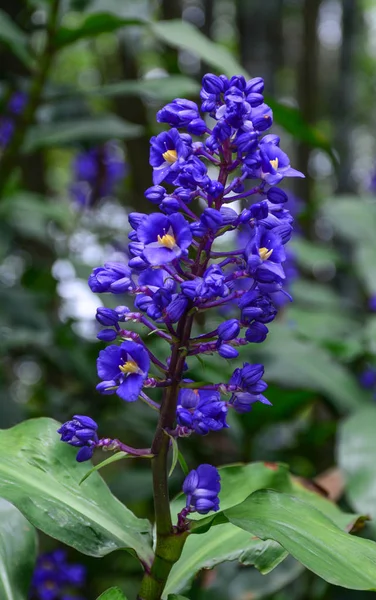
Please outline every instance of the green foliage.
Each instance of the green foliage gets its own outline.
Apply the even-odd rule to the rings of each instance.
[[[126,597],[120,589],[116,587],[112,587],[105,591],[97,600],[127,600]]]
[[[246,71],[242,67],[225,47],[210,40],[204,35],[194,26],[188,22],[176,19],[176,20],[161,21],[150,24],[150,29],[157,39],[171,46],[187,50],[193,53],[207,64],[230,77],[235,74],[241,74],[246,75]]]
[[[103,33],[107,33],[115,31],[125,26],[144,25],[144,20],[137,18],[121,18],[111,13],[102,12],[87,14],[82,21],[75,27],[61,27],[57,32],[55,39],[55,43],[56,47],[61,48],[80,40],[91,38]]]
[[[346,494],[352,506],[370,515],[373,520],[370,524],[374,532],[376,531],[374,520],[376,516],[376,490],[375,486],[376,476],[376,439],[375,435],[376,419],[376,406],[371,406],[361,410],[343,422],[339,427],[337,448],[338,462],[346,481]]]
[[[113,115],[103,115],[79,120],[66,121],[63,123],[54,123],[39,125],[30,128],[23,147],[24,153],[30,153],[38,149],[53,146],[62,146],[84,141],[97,142],[101,142],[111,139],[131,139],[139,136],[142,131],[142,127],[133,123],[129,123]]]
[[[26,600],[28,593],[37,552],[37,541],[36,532],[34,528],[18,510],[11,504],[5,500],[0,498],[0,596],[1,600]]]
[[[204,517],[196,514],[192,515],[192,531],[201,535],[190,535],[183,549],[181,560],[173,566],[166,587],[165,594],[184,590],[197,572],[204,568],[211,568],[225,561],[239,560],[243,565],[254,565],[262,574],[267,574],[279,565],[290,553],[299,560],[301,559],[276,537],[271,535],[272,542],[255,531],[240,526],[228,516],[228,512],[245,505],[256,492],[265,488],[294,494],[294,500],[303,502],[308,513],[310,508],[315,517],[317,512],[343,531],[350,531],[358,524],[359,516],[344,513],[334,504],[318,493],[310,490],[290,476],[285,466],[269,463],[252,463],[248,465],[237,465],[220,468],[221,481],[220,504],[220,512]],[[177,499],[172,505],[173,517],[183,507],[182,500]]]
[[[273,539],[278,542],[302,564],[330,583],[358,590],[376,590],[376,543],[369,540],[359,539],[342,532],[329,518],[306,502],[293,496],[270,490],[259,490],[241,504],[225,511],[225,515],[231,523],[264,540]]]
[[[1,43],[9,47],[12,52],[18,57],[27,68],[32,67],[32,62],[28,45],[28,37],[16,24],[5,11],[0,9],[0,43]]]
[[[322,209],[322,214],[328,221],[336,234],[346,242],[351,244],[353,252],[354,265],[357,273],[361,279],[365,288],[370,295],[376,294],[376,249],[374,241],[374,235],[376,224],[376,204],[373,197],[367,196],[362,197],[354,196],[342,196],[338,198],[329,197],[324,203]]]
[[[152,556],[152,551],[149,545],[149,523],[145,520],[139,519],[115,498],[99,475],[95,474],[80,486],[80,481],[87,470],[86,465],[75,462],[75,450],[59,441],[59,436],[56,432],[60,424],[52,419],[42,418],[23,422],[12,429],[0,431],[0,446],[2,458],[0,469],[0,496],[12,502],[26,517],[30,522],[45,533],[69,545],[90,556],[103,556],[119,548],[133,549],[140,559],[149,564]]]

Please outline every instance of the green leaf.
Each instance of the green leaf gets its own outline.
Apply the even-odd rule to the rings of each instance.
[[[0,9],[0,43],[6,45],[29,69],[32,65],[32,62],[30,53],[28,49],[28,40],[27,36],[16,24],[5,11]]]
[[[88,468],[75,460],[76,450],[68,445],[60,442],[57,430],[60,424],[52,419],[42,418],[26,421],[8,430],[0,430],[0,496],[13,503],[26,517],[31,523],[48,535],[55,538],[87,555],[100,557],[120,548],[133,549],[140,559],[150,564],[153,554],[149,543],[150,523],[146,520],[138,518],[115,498],[97,472],[80,486],[79,483]]]
[[[93,473],[110,464],[124,459],[131,458],[136,458],[135,456],[128,454],[124,452],[117,452],[98,464],[92,467],[82,478],[79,483],[79,486]]]
[[[351,589],[364,590],[376,590],[376,542],[357,538],[345,533],[321,512],[302,500],[286,494],[269,490],[261,490],[254,493],[242,503],[225,511],[225,515],[232,524],[264,540],[273,539],[283,546],[291,555],[309,569],[330,583]]]
[[[189,473],[189,468],[187,463],[181,451],[179,451],[178,454],[178,458],[180,466],[185,476],[187,476]]]
[[[37,149],[45,147],[58,146],[87,141],[105,141],[109,139],[128,139],[138,137],[142,132],[142,126],[127,122],[114,115],[100,115],[90,118],[77,120],[71,120],[58,123],[43,124],[34,126],[29,129],[23,148],[23,153],[28,153],[33,152]]]
[[[376,453],[376,406],[371,406],[358,412],[343,422],[339,428],[337,448],[338,463],[345,476],[346,486],[346,494],[352,506],[366,514],[370,514],[372,518],[376,519],[376,463],[375,459]],[[376,528],[371,520],[371,527]]]
[[[248,76],[246,72],[227,49],[222,45],[213,42],[200,32],[198,28],[186,21],[176,20],[161,21],[150,24],[151,32],[161,41],[168,45],[189,51],[196,55],[204,62],[230,77],[237,74],[242,74]]]
[[[168,597],[168,600],[190,600],[180,595],[172,594],[171,593]]]
[[[211,568],[225,561],[238,560],[245,556],[247,552],[255,548],[260,552],[260,544],[266,544],[256,538],[252,539],[248,533],[228,523],[211,528],[204,535],[190,535],[187,540],[180,559],[173,567],[169,576],[164,592],[164,596],[172,592],[178,592],[185,589],[198,571],[204,568]],[[279,545],[280,553],[279,558],[275,552],[268,563],[273,568],[288,554]]]
[[[37,538],[35,529],[15,507],[4,499],[0,498],[0,596],[1,600],[25,600],[28,596],[30,584],[37,553]]]
[[[100,595],[97,599],[98,600],[127,600],[126,596],[123,593],[118,587],[112,587],[107,590]]]
[[[194,533],[206,532],[199,535],[190,535],[187,540],[180,560],[174,565],[167,582],[165,593],[182,591],[187,587],[197,572],[203,568],[211,568],[222,562],[236,560],[248,565],[252,564],[264,574],[273,570],[289,553],[276,542],[263,541],[255,534],[250,538],[248,533],[229,523],[216,525],[207,531],[208,526],[221,520],[221,513],[213,513],[209,516],[191,515],[196,519]],[[254,463],[247,465],[236,465],[220,468],[221,481],[220,506],[224,511],[243,502],[252,492],[265,488],[269,488],[293,493],[312,507],[318,509],[344,530],[349,531],[360,522],[359,515],[343,513],[336,505],[321,495],[305,487],[290,476],[285,466],[272,463]],[[183,505],[183,500],[180,496],[172,505],[172,515],[174,520]]]
[[[178,461],[179,453],[178,443],[176,438],[172,436],[169,435],[170,438],[172,443],[172,460],[170,469],[169,474],[169,478],[171,476],[175,468]]]
[[[145,21],[138,18],[121,18],[112,13],[100,12],[85,15],[82,22],[75,27],[62,27],[58,30],[54,41],[56,46],[60,48],[73,43],[79,40],[91,38],[103,33],[107,33],[115,31],[125,26],[145,25]]]

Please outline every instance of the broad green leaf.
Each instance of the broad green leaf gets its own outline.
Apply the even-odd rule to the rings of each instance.
[[[230,524],[226,523],[212,528],[203,535],[193,535],[189,536],[183,549],[181,558],[174,566],[168,579],[165,594],[182,591],[187,586],[197,572],[203,568],[210,568],[224,561],[240,559],[246,551],[259,546],[261,542],[254,535],[251,539],[248,534]],[[276,489],[289,490],[291,485],[286,467],[282,465],[258,463],[254,463],[247,465],[232,465],[220,469],[221,479],[220,505],[222,509],[228,508],[242,502],[255,490],[267,487]],[[269,570],[278,564],[288,554],[280,547],[280,554],[273,552],[269,554]],[[176,515],[182,508],[185,503],[181,495],[171,504],[172,519],[176,521]],[[197,514],[192,515],[192,518],[203,524],[202,531],[209,527],[216,514],[212,513],[210,517],[203,517]]]
[[[118,587],[112,587],[107,590],[100,595],[97,599],[98,600],[127,600],[126,596],[123,593]]]
[[[371,406],[358,412],[343,422],[339,428],[337,448],[338,463],[345,476],[346,486],[346,494],[352,506],[376,519],[376,438],[375,434],[376,428],[376,406]],[[371,527],[375,528],[374,522],[371,521]]]
[[[183,549],[181,559],[174,566],[169,576],[165,593],[184,590],[197,572],[203,568],[210,568],[225,561],[238,560],[245,564],[252,564],[263,573],[268,573],[287,557],[288,552],[276,542],[260,540],[256,534],[251,536],[231,523],[217,525],[204,533],[189,536]],[[349,531],[359,522],[359,515],[343,513],[336,505],[321,495],[304,487],[301,483],[291,477],[284,466],[271,463],[253,463],[248,465],[237,465],[220,468],[221,481],[220,504],[221,510],[225,510],[242,502],[254,491],[267,488],[294,493],[298,497],[320,510],[342,529]],[[218,521],[218,512],[209,516],[191,515],[201,524]],[[183,499],[179,498],[172,505],[173,520],[183,505]],[[196,528],[194,532],[206,531],[204,527]]]
[[[29,69],[32,64],[31,56],[28,47],[28,40],[27,36],[10,17],[6,12],[0,9],[0,43],[6,45]]]
[[[153,556],[149,539],[150,525],[148,521],[137,517],[114,497],[98,473],[94,474],[80,486],[79,482],[88,470],[86,465],[75,461],[76,450],[60,441],[57,430],[61,424],[51,419],[42,418],[26,421],[10,429],[0,431],[0,495],[15,505],[31,523],[48,535],[55,538],[87,555],[100,557],[120,548],[133,549],[141,560],[150,565]]]
[[[28,594],[35,561],[37,552],[37,538],[35,529],[26,519],[16,507],[0,497],[0,596],[1,600],[26,600]]]
[[[189,600],[189,599],[180,595],[172,594],[171,593],[168,597],[168,600]]]
[[[203,535],[192,535],[188,537],[180,559],[173,567],[169,576],[164,592],[164,596],[172,592],[178,592],[185,589],[198,571],[204,568],[212,568],[216,565],[226,561],[241,560],[244,555],[247,564],[254,564],[247,561],[247,552],[257,547],[259,554],[261,545],[265,546],[271,542],[262,542],[257,538],[227,522],[212,528]],[[268,570],[272,569],[287,556],[287,552],[279,545],[279,551],[273,551],[272,556],[269,553]]]
[[[225,47],[219,44],[213,42],[200,32],[198,28],[186,21],[176,20],[161,21],[150,24],[151,32],[161,41],[168,45],[189,51],[196,55],[204,62],[230,77],[239,74],[247,75],[246,71],[242,67]]]
[[[85,119],[65,121],[63,122],[37,125],[29,129],[23,148],[23,153],[29,153],[43,147],[66,145],[79,142],[90,141],[106,141],[109,139],[128,139],[138,137],[142,132],[142,126],[127,122],[114,115],[100,115]]]
[[[82,39],[92,38],[102,33],[107,33],[115,31],[125,26],[144,25],[145,21],[138,18],[121,18],[112,13],[100,12],[87,14],[82,21],[75,27],[69,27],[65,26],[60,28],[57,32],[55,39],[56,46],[60,48]]]
[[[376,590],[376,543],[369,540],[360,539],[345,533],[321,512],[302,500],[286,494],[270,490],[261,490],[254,493],[241,504],[225,510],[225,515],[232,524],[264,540],[271,539],[278,542],[295,558],[309,569],[328,582],[340,586],[360,590]]]

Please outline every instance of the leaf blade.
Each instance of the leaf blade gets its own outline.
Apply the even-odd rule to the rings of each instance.
[[[270,490],[259,490],[241,504],[225,511],[225,515],[231,523],[264,539],[273,539],[282,545],[292,556],[309,569],[330,583],[351,589],[364,590],[376,590],[376,543],[369,540],[359,539],[343,532],[325,515],[302,500],[290,495]]]
[[[144,562],[149,564],[153,556],[150,544],[150,525],[148,521],[138,518],[114,497],[101,477],[96,473],[80,487],[79,482],[86,471],[85,464],[75,462],[75,449],[60,442],[57,430],[60,424],[51,419],[43,418],[26,421],[8,430],[0,430],[0,449],[2,456],[0,467],[0,495],[15,505],[27,518],[32,524],[51,536],[75,548],[81,552],[93,556],[103,556],[119,548],[132,549]]]

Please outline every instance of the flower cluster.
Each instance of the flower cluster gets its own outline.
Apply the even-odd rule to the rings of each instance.
[[[112,195],[116,189],[117,185],[126,177],[126,167],[121,150],[115,142],[110,142],[79,153],[74,158],[73,165],[74,181],[69,189],[72,197],[77,204],[84,207],[93,205],[102,198]]]
[[[0,117],[0,149],[4,149],[12,139],[17,119],[24,109],[28,99],[26,94],[18,91],[13,93],[6,106],[5,114]]]
[[[160,210],[147,214],[133,212],[129,216],[130,230],[127,263],[109,262],[94,269],[89,279],[89,285],[94,293],[124,294],[133,299],[133,307],[121,305],[114,309],[99,308],[96,320],[105,327],[98,335],[99,339],[113,343],[100,352],[97,365],[100,382],[96,389],[103,394],[117,394],[128,403],[139,399],[159,410],[159,406],[147,396],[147,387],[180,390],[173,399],[167,391],[162,402],[169,402],[168,431],[170,435],[183,436],[195,433],[202,435],[225,428],[228,409],[242,413],[249,411],[255,402],[270,404],[263,394],[268,385],[262,380],[264,369],[263,365],[246,363],[235,369],[229,381],[196,383],[184,378],[191,357],[217,353],[226,360],[239,356],[238,348],[247,344],[263,342],[268,334],[268,325],[276,317],[281,293],[290,298],[284,289],[286,252],[285,247],[291,236],[293,219],[286,205],[289,196],[277,185],[286,177],[303,177],[301,173],[292,168],[278,136],[268,133],[273,121],[271,108],[264,103],[262,78],[246,80],[241,76],[227,77],[208,74],[203,77],[201,93],[201,112],[195,102],[177,98],[158,112],[157,120],[170,126],[169,130],[151,138],[150,163],[153,169],[153,186],[146,190],[145,197]],[[210,466],[202,465],[187,478],[184,487],[187,497],[187,510],[216,510],[219,479]],[[152,353],[140,335],[127,327],[136,322],[170,345],[170,358],[165,363]],[[215,329],[201,333],[195,323],[195,314],[205,314],[210,308],[227,317]],[[223,251],[220,239],[228,233],[241,231],[241,242],[235,250]],[[197,205],[203,208],[198,215]]]
[[[67,562],[67,555],[65,551],[59,549],[39,556],[37,562],[33,575],[30,594],[30,600],[83,600],[83,597],[76,594],[85,584],[86,574],[86,570],[84,566],[77,564],[71,564]]]

